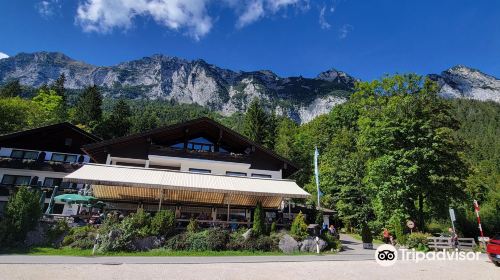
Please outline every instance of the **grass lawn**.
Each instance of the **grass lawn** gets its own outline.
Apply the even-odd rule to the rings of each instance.
[[[136,252],[111,252],[103,254],[96,254],[96,256],[170,256],[174,257],[189,256],[274,256],[285,255],[284,253],[276,251],[277,252],[251,251],[175,251],[159,248],[161,249],[154,249],[150,251]],[[65,247],[60,248],[42,247],[35,247],[25,250],[12,250],[5,253],[12,254],[43,255],[72,256],[92,256],[92,249],[80,249]],[[294,255],[314,255],[314,253],[295,253]],[[321,254],[331,254],[331,252],[324,252]]]
[[[347,235],[351,236],[351,237],[360,241],[362,241],[361,235],[354,233],[348,233]],[[384,244],[384,242],[382,240],[378,239],[373,238],[375,239],[373,239],[373,244]]]

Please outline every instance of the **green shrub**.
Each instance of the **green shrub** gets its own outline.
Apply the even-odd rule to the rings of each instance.
[[[160,236],[158,235],[167,236],[171,235],[175,228],[175,214],[173,211],[169,210],[162,210],[158,212],[157,212],[151,221],[150,232],[153,235]]]
[[[417,232],[408,235],[406,239],[406,245],[410,248],[416,248],[423,251],[428,250],[428,245],[427,247],[428,241],[427,237],[431,237],[431,235],[423,233]]]
[[[150,232],[151,218],[149,214],[142,209],[138,209],[136,213],[133,213],[125,217],[120,224],[120,227],[123,231],[124,235],[128,236],[129,235],[135,237],[143,237],[148,236]]]
[[[308,236],[307,229],[307,225],[305,222],[304,216],[301,211],[294,219],[291,226],[290,234],[295,238],[299,240],[303,240],[304,239]]]
[[[262,207],[262,203],[258,202],[255,209],[254,214],[253,220],[252,235],[257,236],[263,235],[265,230],[264,219],[264,215]]]
[[[193,233],[197,232],[199,227],[198,228],[198,223],[196,219],[191,218],[189,222],[189,224],[188,224],[186,229],[188,233]]]
[[[9,247],[13,245],[13,243],[24,241],[28,232],[35,229],[42,214],[42,211],[40,205],[40,192],[23,186],[23,187],[18,188],[14,195],[11,196],[5,208],[5,213],[0,226],[0,247]]]
[[[404,226],[405,222],[397,215],[395,215],[390,219],[389,224],[389,228],[393,230],[390,232],[393,232],[398,244],[403,245],[407,244],[406,243],[406,236],[404,232]]]
[[[185,234],[178,234],[176,235],[175,235],[166,241],[165,246],[167,249],[174,250],[187,250],[188,245],[187,242],[187,235]]]
[[[212,229],[207,230],[207,234],[206,237],[209,249],[209,250],[216,251],[221,251],[226,249],[226,246],[230,238],[229,232],[226,230],[224,230],[216,228],[212,228]]]
[[[88,249],[92,248],[94,244],[97,234],[97,230],[91,226],[84,226],[82,227],[77,227],[71,228],[69,232],[65,237],[62,242],[62,246],[68,246],[73,248]]]
[[[243,241],[241,248],[241,249],[251,251],[272,251],[276,250],[277,246],[274,241],[270,236],[261,235],[261,236],[256,237],[252,237],[248,239]]]
[[[362,223],[361,228],[361,234],[362,242],[365,243],[372,243],[373,241],[373,237],[369,227],[368,224],[364,223]]]
[[[186,240],[187,248],[188,250],[197,251],[208,251],[210,246],[207,239],[207,231],[201,231],[199,232],[194,232],[188,233],[187,239]]]
[[[321,235],[321,239],[322,239],[327,243],[327,247],[324,249],[330,249],[337,250],[341,248],[341,244],[340,240],[339,240],[329,233],[327,232]]]
[[[427,231],[430,233],[438,234],[440,233],[447,232],[450,225],[449,226],[449,222],[432,220],[432,221],[427,224],[426,227]]]
[[[271,224],[270,233],[273,234],[271,233],[276,233],[277,229],[276,221],[275,223],[274,220]]]

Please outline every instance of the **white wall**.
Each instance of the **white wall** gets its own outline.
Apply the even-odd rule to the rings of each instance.
[[[251,177],[252,173],[271,175],[270,176],[275,179],[282,179],[282,171],[263,170],[257,169],[250,169],[251,164],[243,163],[219,161],[201,159],[185,158],[153,155],[149,155],[147,160],[127,158],[110,157],[110,164],[113,165],[124,163],[142,164],[144,167],[148,167],[152,165],[160,165],[180,168],[180,171],[189,172],[189,168],[204,169],[211,170],[211,174],[222,175],[226,175],[226,171],[237,172],[242,172],[247,174],[247,177]]]

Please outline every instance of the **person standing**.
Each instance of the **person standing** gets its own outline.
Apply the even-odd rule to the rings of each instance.
[[[387,228],[384,228],[383,233],[383,239],[385,244],[390,244],[391,242],[391,235]]]

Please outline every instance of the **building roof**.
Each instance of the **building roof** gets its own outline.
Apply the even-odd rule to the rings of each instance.
[[[293,180],[255,178],[208,174],[135,167],[95,164],[87,164],[76,171],[64,177],[64,181],[91,184],[94,186],[113,186],[128,187],[152,189],[159,189],[209,193],[228,194],[269,197],[290,198],[306,198],[311,196],[301,188]]]
[[[0,135],[0,147],[5,147],[32,150],[48,151],[66,153],[71,153],[82,154],[81,146],[103,140],[98,137],[87,132],[68,122],[54,124],[3,135]],[[66,142],[66,139],[71,139],[71,142]]]
[[[147,159],[147,154],[150,148],[138,148],[132,151],[131,147],[134,145],[139,146],[145,143],[162,142],[164,143],[185,137],[187,132],[192,137],[209,135],[214,139],[220,139],[242,151],[248,148],[252,148],[254,157],[258,157],[261,165],[278,166],[283,170],[283,175],[285,178],[296,172],[298,168],[294,163],[270,150],[250,140],[242,135],[211,119],[206,117],[196,119],[164,127],[158,128],[144,132],[95,143],[84,146],[83,149],[95,162],[104,163],[109,152],[126,151],[125,153],[130,153],[139,158]],[[265,168],[255,168],[258,169],[267,169]]]

